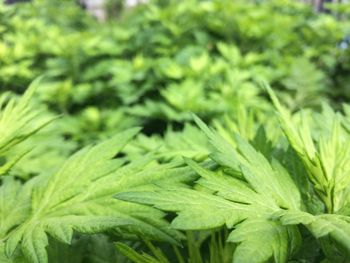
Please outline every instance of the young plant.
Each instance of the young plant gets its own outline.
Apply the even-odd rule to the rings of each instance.
[[[331,120],[326,112],[314,119],[323,118],[323,128],[315,129],[317,136],[312,136],[307,121],[312,121],[301,115],[303,125],[298,127],[287,111],[281,107],[273,93],[269,91],[279,113],[281,125],[290,143],[292,149],[286,150],[275,144],[273,151],[265,152],[262,144],[252,144],[236,135],[235,144],[229,143],[215,131],[209,128],[199,119],[194,119],[206,135],[213,149],[210,155],[212,164],[203,166],[190,159],[184,160],[200,177],[193,188],[180,186],[164,185],[153,191],[118,193],[117,198],[151,205],[160,209],[177,213],[177,217],[171,222],[174,229],[191,230],[213,229],[224,225],[232,230],[226,241],[236,243],[233,258],[233,262],[264,262],[272,259],[275,262],[286,262],[291,259],[307,260],[303,252],[307,249],[313,261],[325,258],[333,262],[344,262],[350,258],[349,182],[350,178],[348,166],[350,161],[348,142],[350,134],[342,126],[342,115],[333,113]],[[311,199],[324,205],[318,205],[316,209],[311,209]],[[295,165],[294,170],[287,171],[286,167],[291,168],[291,161]],[[328,126],[330,119],[334,127],[330,130]],[[314,245],[313,251],[308,249],[308,245]],[[289,157],[289,166],[284,162]],[[312,197],[304,200],[305,194]],[[298,169],[302,173],[295,173]],[[309,238],[310,233],[314,238]]]
[[[131,238],[139,237],[165,241],[176,245],[183,236],[175,230],[171,229],[163,218],[164,214],[156,209],[143,205],[136,204],[114,199],[113,195],[129,189],[149,189],[158,182],[166,182],[176,185],[193,177],[186,168],[175,170],[176,164],[160,165],[153,161],[152,156],[145,156],[129,164],[125,158],[115,158],[125,145],[139,132],[139,128],[134,128],[117,134],[113,137],[96,145],[85,147],[71,157],[57,171],[48,173],[46,171],[23,184],[12,176],[7,176],[0,187],[0,258],[5,262],[19,262],[23,257],[27,262],[40,263],[45,263],[49,261],[46,248],[49,244],[48,235],[55,239],[67,244],[71,243],[74,232],[89,234],[108,232],[113,235]],[[31,88],[15,107],[14,101],[9,101],[1,115],[1,131],[4,135],[1,141],[4,149],[9,149],[39,129],[43,124],[27,131],[26,127],[34,121],[36,115],[27,106],[34,88]],[[9,158],[9,164],[14,162]],[[4,168],[9,166],[6,162]]]
[[[25,150],[15,151],[18,145],[20,144],[43,127],[52,121],[52,118],[47,119],[37,119],[43,113],[34,107],[30,102],[33,94],[36,89],[39,82],[40,82],[40,78],[32,83],[24,95],[18,100],[14,98],[9,99],[6,94],[0,97],[0,156],[6,161],[2,164],[0,164],[0,176],[6,174],[29,150]],[[11,160],[5,160],[10,151],[12,152],[12,156]]]

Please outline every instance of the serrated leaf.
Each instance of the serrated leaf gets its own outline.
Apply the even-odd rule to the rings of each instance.
[[[279,114],[281,126],[290,144],[299,156],[300,159],[306,167],[309,179],[313,184],[316,192],[323,202],[327,209],[328,213],[336,212],[346,205],[350,197],[349,187],[350,183],[350,177],[348,176],[350,169],[349,158],[350,160],[350,134],[341,127],[343,116],[338,113],[333,112],[328,108],[324,108],[324,113],[317,116],[316,113],[311,120],[303,113],[299,114],[301,119],[299,124],[295,123],[290,112],[281,105],[272,90],[267,86],[266,88]],[[317,136],[311,132],[310,125],[314,122],[319,122]]]
[[[44,174],[29,181],[22,187],[32,186],[30,212],[26,214],[14,229],[8,229],[5,234],[7,256],[11,256],[19,244],[24,255],[30,262],[43,263],[48,262],[46,247],[48,243],[47,234],[65,243],[70,243],[74,231],[90,234],[112,231],[122,234],[129,234],[167,241],[176,244],[181,237],[179,233],[171,229],[162,218],[164,214],[150,207],[113,199],[113,195],[124,190],[141,188],[153,180],[154,182],[168,179],[172,172],[173,165],[165,165],[151,164],[152,158],[144,157],[140,160],[125,166],[123,160],[114,158],[127,142],[137,134],[140,129],[136,128],[118,134],[112,138],[94,146],[89,146],[79,151],[64,163],[60,170],[52,174]],[[170,181],[183,180],[180,178],[170,178]],[[153,169],[157,169],[156,174]]]
[[[290,244],[291,240],[300,243],[300,238],[298,235],[298,231],[292,230],[288,231],[288,228],[282,226],[279,222],[275,222],[263,219],[250,219],[238,225],[235,230],[232,231],[228,238],[230,242],[240,243],[237,247],[234,253],[234,262],[265,262],[274,257],[274,262],[287,262],[289,251],[290,246],[297,246],[301,244]],[[294,239],[289,236],[291,234],[297,235]]]

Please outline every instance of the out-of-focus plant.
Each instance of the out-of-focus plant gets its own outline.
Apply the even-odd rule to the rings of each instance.
[[[52,78],[41,91],[41,96],[55,111],[77,114],[84,108],[92,106],[104,110],[125,108],[127,115],[134,115],[144,124],[156,119],[175,121],[189,120],[189,110],[208,120],[224,113],[233,112],[237,98],[245,103],[257,104],[259,91],[256,80],[263,77],[284,94],[281,98],[293,108],[308,105],[319,105],[326,93],[337,96],[347,82],[334,83],[345,71],[336,71],[339,66],[346,69],[345,56],[340,55],[338,45],[343,38],[347,27],[346,23],[331,16],[314,14],[310,8],[294,1],[202,1],[198,0],[151,2],[130,9],[118,19],[114,19],[100,24],[70,1],[47,1],[41,0],[28,4],[1,6],[0,55],[0,84],[3,89],[11,89],[19,91],[37,75],[44,72]],[[346,93],[340,93],[346,98]]]

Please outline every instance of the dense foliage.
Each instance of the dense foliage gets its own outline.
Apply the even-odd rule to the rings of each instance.
[[[0,6],[0,263],[90,262],[182,263],[263,262],[346,262],[350,260],[350,111],[350,87],[349,4],[332,4],[327,13],[314,13],[310,7],[298,1],[286,0],[241,1],[223,0],[152,1],[124,11],[110,9],[122,6],[122,1],[108,1],[109,19],[103,22],[95,20],[73,1],[38,0],[9,6]]]

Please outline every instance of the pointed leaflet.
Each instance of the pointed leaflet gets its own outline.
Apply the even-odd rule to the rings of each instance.
[[[0,188],[0,238],[5,236],[9,230],[23,222],[27,218],[30,213],[30,196],[32,188],[32,183],[25,184],[27,186],[22,186],[20,182],[15,180],[11,177],[7,177],[3,182]]]
[[[24,185],[31,184],[33,189],[30,207],[31,212],[19,221],[15,229],[9,229],[5,236],[1,236],[5,241],[6,253],[10,257],[19,243],[23,253],[30,262],[47,263],[46,247],[48,243],[47,234],[65,243],[70,243],[74,230],[83,233],[97,233],[113,229],[120,233],[125,233],[163,240],[174,243],[181,237],[176,231],[170,229],[163,219],[163,213],[149,207],[113,199],[112,195],[127,189],[131,189],[141,187],[147,183],[164,180],[172,175],[172,166],[161,166],[150,163],[151,160],[147,157],[128,165],[123,165],[123,161],[113,158],[131,138],[137,133],[139,129],[131,129],[117,135],[111,139],[94,146],[86,147],[67,160],[60,170],[51,175],[42,175]]]
[[[273,231],[287,233],[291,232],[291,234],[283,234],[275,243],[274,239],[270,239],[271,244],[266,246],[269,248],[264,252],[268,259],[277,251],[282,255],[276,255],[280,260],[276,262],[283,262],[292,251],[286,248],[293,247],[297,247],[299,234],[297,230],[292,231],[293,227],[285,227],[280,225],[274,229],[274,225],[269,219],[275,212],[280,210],[270,197],[262,195],[256,192],[243,182],[229,176],[217,174],[199,167],[198,164],[191,163],[191,167],[195,169],[203,178],[198,182],[216,194],[181,188],[175,188],[159,189],[155,192],[133,192],[118,194],[118,198],[135,201],[135,202],[152,204],[159,208],[169,211],[177,211],[178,215],[172,223],[173,227],[181,229],[191,229],[189,230],[215,228],[226,224],[229,229],[244,220],[248,223],[252,220],[259,218],[267,224],[267,228],[273,228]],[[259,236],[253,234],[246,237],[249,244],[259,245]],[[243,241],[231,239],[232,242],[241,242]],[[252,247],[252,249],[264,249],[259,247]],[[242,230],[244,234],[250,228]],[[279,246],[279,243],[288,245]],[[270,247],[277,247],[271,250]],[[271,223],[273,227],[269,227]],[[245,228],[244,224],[241,228]]]
[[[15,146],[27,138],[52,121],[51,119],[36,121],[37,117],[41,114],[41,110],[36,110],[30,103],[32,96],[42,78],[37,78],[30,86],[24,95],[17,101],[13,99],[7,100],[7,98],[4,94],[0,98],[0,156],[4,156],[9,150],[13,150],[14,146]],[[28,150],[18,153],[0,168],[0,175],[5,174]]]
[[[276,96],[270,88],[266,87],[275,106],[279,114],[281,126],[291,145],[298,154],[307,169],[309,177],[314,186],[317,193],[326,206],[327,212],[332,213],[339,210],[350,201],[350,178],[349,174],[350,170],[350,133],[341,126],[343,116],[332,112],[329,108],[325,108],[324,113],[319,116],[315,115],[312,120],[308,119],[306,115],[301,114],[301,123],[297,126],[289,112],[281,106]],[[317,121],[320,125],[317,130],[317,134],[311,132],[310,123]]]
[[[196,117],[196,122],[200,125],[201,129],[206,133],[214,150],[211,156],[214,156],[213,159],[223,165],[226,165],[226,160],[230,161],[228,158],[232,159],[230,167],[236,169],[241,169],[245,178],[256,191],[260,193],[271,194],[278,204],[284,207],[297,208],[300,204],[300,195],[298,190],[290,176],[278,162],[274,161],[271,166],[265,157],[252,146],[240,137],[241,136],[236,135],[237,150],[217,133],[211,130],[200,120]],[[225,160],[224,163],[220,161]],[[233,166],[232,163],[236,163]]]
[[[287,172],[277,161],[269,162],[262,154],[258,152],[248,143],[239,137],[236,138],[237,149],[234,148],[214,131],[209,129],[205,124],[197,119],[201,127],[208,136],[213,148],[213,159],[219,163],[241,171],[243,178],[234,177],[220,170],[212,171],[204,168],[190,159],[186,159],[187,164],[201,177],[197,184],[203,187],[206,191],[195,190],[179,186],[162,185],[157,189],[151,191],[122,193],[117,195],[119,199],[152,205],[163,210],[174,211],[179,215],[172,221],[172,226],[179,229],[207,229],[219,227],[225,225],[229,228],[237,227],[242,235],[241,239],[234,239],[236,229],[231,236],[231,241],[241,243],[235,258],[238,262],[242,261],[242,252],[248,243],[253,252],[263,248],[261,259],[267,259],[274,257],[277,262],[283,262],[294,252],[299,243],[299,231],[293,226],[283,226],[278,222],[274,223],[271,219],[274,214],[285,209],[298,210],[301,202],[298,190]],[[260,237],[270,233],[273,237],[261,247]],[[256,228],[251,227],[258,222],[261,229],[257,229],[255,233],[243,235]],[[229,164],[230,159],[234,165]]]
[[[235,156],[235,151],[233,151],[232,146],[221,136],[216,133],[212,130],[200,119],[195,115],[193,115],[193,117],[196,123],[201,129],[204,132],[208,139],[209,143],[215,147],[216,151],[212,152],[210,156],[214,160],[221,165],[229,167],[235,170],[238,166],[237,160]]]
[[[283,225],[292,225],[301,224],[305,225],[316,238],[324,237],[328,235],[331,237],[347,251],[348,255],[350,255],[350,217],[336,214],[329,214],[313,215],[305,212],[299,211],[281,211],[278,215],[278,212],[276,215],[280,220]]]
[[[245,221],[237,225],[236,229],[232,231],[227,240],[231,242],[240,243],[237,247],[234,253],[234,260],[238,262],[245,262],[249,263],[260,262],[266,262],[273,256],[275,262],[286,262],[288,258],[288,253],[292,254],[294,249],[293,244],[299,244],[301,237],[296,227],[286,227],[277,222],[258,218]],[[296,239],[294,243],[288,240]]]

